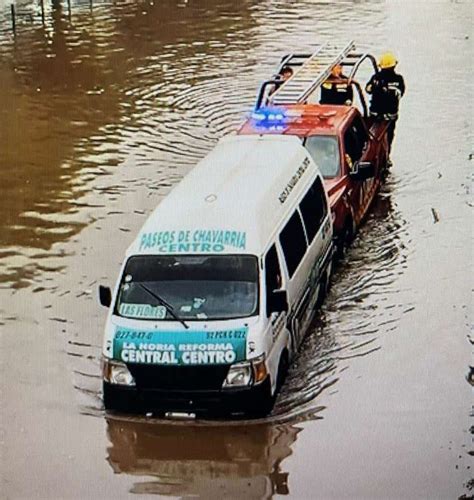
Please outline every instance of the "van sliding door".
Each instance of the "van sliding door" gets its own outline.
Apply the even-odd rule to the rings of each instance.
[[[307,270],[309,270],[305,256],[307,249],[307,241],[301,217],[298,208],[293,214],[281,232],[279,239],[285,259],[286,267],[288,275],[287,286],[289,305],[290,309],[288,315],[289,328],[292,336],[293,345],[298,346],[304,333],[302,325],[306,299],[305,294]]]

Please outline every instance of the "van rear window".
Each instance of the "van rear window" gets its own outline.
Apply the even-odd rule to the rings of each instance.
[[[129,318],[157,320],[175,320],[163,304],[163,301],[172,308],[172,312],[182,320],[212,320],[248,317],[258,313],[258,261],[256,256],[244,255],[147,255],[132,257],[128,260],[122,278],[115,310],[115,314]]]

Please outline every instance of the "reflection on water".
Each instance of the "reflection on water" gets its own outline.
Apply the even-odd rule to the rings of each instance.
[[[281,462],[291,454],[291,448],[300,430],[294,426],[261,424],[239,425],[197,425],[193,423],[150,423],[139,421],[113,419],[107,418],[107,434],[111,444],[108,450],[108,461],[115,472],[131,474],[135,476],[150,476],[154,478],[135,482],[130,491],[134,493],[180,496],[196,496],[204,498],[270,498],[275,494],[285,495],[289,493],[288,474],[282,470]]]
[[[233,82],[229,77],[222,86],[222,67],[216,68],[244,43],[240,30],[251,22],[246,3],[218,2],[181,9],[172,1],[155,3],[139,2],[96,5],[92,14],[80,5],[75,5],[73,22],[68,19],[60,1],[53,1],[45,25],[33,25],[29,30],[20,30],[15,41],[0,36],[0,120],[3,125],[0,137],[2,196],[0,200],[0,215],[3,252],[0,256],[0,282],[27,285],[38,268],[35,259],[55,255],[53,246],[74,236],[85,226],[94,222],[108,202],[116,200],[123,193],[154,182],[150,175],[166,171],[166,177],[172,180],[173,170],[179,169],[178,179],[205,152],[228,125],[225,121],[227,116],[236,114],[231,102],[225,112],[221,109],[222,96],[214,102],[201,102],[202,117],[197,106],[199,97],[185,98],[202,82],[212,81],[223,90]],[[100,186],[100,177],[109,176],[123,161],[130,170],[154,166],[145,178],[140,170],[138,178],[129,171],[127,184],[115,186],[107,181]],[[214,29],[208,25],[209,8],[215,17]],[[209,94],[205,84],[199,95]],[[199,72],[200,64],[204,64],[205,72]],[[193,30],[187,27],[191,19]]]

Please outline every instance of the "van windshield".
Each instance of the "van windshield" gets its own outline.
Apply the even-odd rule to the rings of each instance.
[[[152,256],[133,256],[127,262],[120,285],[115,313],[123,317],[150,320],[176,320],[168,309],[181,320],[212,320],[248,317],[257,314],[258,304],[258,261],[256,256],[244,255],[164,255]]]

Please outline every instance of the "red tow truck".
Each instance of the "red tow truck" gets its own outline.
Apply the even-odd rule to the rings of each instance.
[[[384,178],[388,159],[387,125],[383,122],[373,122],[369,116],[364,93],[355,76],[362,63],[367,60],[377,72],[376,60],[371,54],[355,52],[353,41],[341,49],[323,44],[313,54],[291,54],[283,58],[279,69],[289,65],[293,71],[293,76],[283,82],[275,78],[262,83],[253,115],[238,129],[238,134],[286,134],[299,136],[323,174],[333,216],[336,251],[341,257],[354,236]],[[354,89],[360,105],[332,105],[315,103],[319,89],[331,74],[332,68],[337,65],[351,69],[345,83]]]

